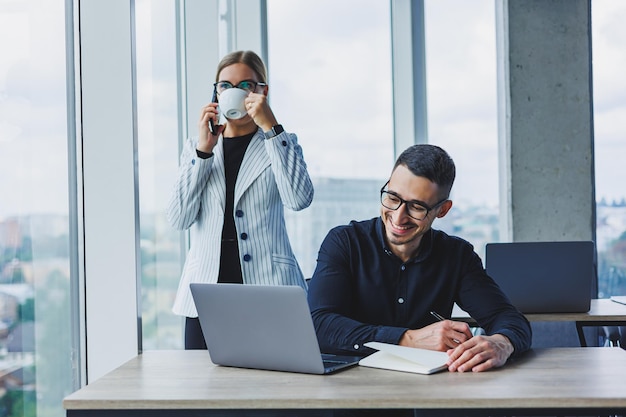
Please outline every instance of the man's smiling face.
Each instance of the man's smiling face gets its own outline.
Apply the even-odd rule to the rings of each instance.
[[[442,201],[439,186],[426,178],[414,175],[406,166],[400,165],[394,169],[386,189],[392,195],[407,202],[402,204],[395,210],[388,208],[381,204],[381,216],[385,229],[385,236],[387,243],[394,254],[405,262],[417,253],[422,237],[430,228],[436,217],[443,217],[452,206],[452,202],[448,200]],[[407,203],[415,207],[421,206],[428,210],[425,218],[421,220],[411,217],[410,212],[415,213],[415,210],[408,211]]]

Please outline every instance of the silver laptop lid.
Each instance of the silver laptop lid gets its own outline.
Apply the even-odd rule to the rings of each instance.
[[[323,362],[304,290],[297,286],[263,286],[232,284],[191,284],[190,286],[212,363],[228,366],[320,374],[324,373]]]

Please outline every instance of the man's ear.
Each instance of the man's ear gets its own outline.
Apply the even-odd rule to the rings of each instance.
[[[451,208],[452,208],[453,204],[452,200],[447,200],[441,205],[438,213],[436,217],[439,218],[443,218],[448,212]]]

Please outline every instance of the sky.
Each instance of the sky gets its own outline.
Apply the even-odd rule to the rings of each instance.
[[[0,0],[0,220],[7,216],[37,212],[66,213],[68,204],[67,191],[67,120],[65,102],[65,41],[64,28],[57,23],[64,19],[64,5],[62,1],[36,1]]]
[[[626,79],[623,72],[626,67],[626,26],[622,23],[626,21],[626,2],[610,0],[592,0],[592,19],[594,98],[594,130],[596,161],[596,199],[606,198],[607,201],[624,199],[626,195],[626,187],[623,182],[626,177],[626,165],[623,161],[626,157]]]
[[[319,0],[308,2],[289,0],[268,0],[270,41],[270,100],[280,120],[288,130],[297,133],[312,175],[322,177],[386,179],[393,164],[389,10],[389,2],[374,0],[365,6],[364,0]],[[0,0],[0,179],[0,219],[18,213],[44,211],[67,212],[67,151],[65,101],[65,41],[62,24],[64,12],[63,1]],[[428,127],[430,140],[446,148],[455,160],[459,173],[453,196],[455,200],[483,204],[498,204],[495,33],[493,0],[426,0],[425,5],[427,69]],[[626,176],[626,123],[626,78],[622,74],[626,64],[626,1],[594,0],[592,4],[595,139],[597,198],[620,199],[626,196],[623,180]],[[145,92],[152,94],[168,88],[156,83]]]

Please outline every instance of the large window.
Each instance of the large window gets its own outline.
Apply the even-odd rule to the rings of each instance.
[[[624,45],[626,38],[626,29],[623,24],[626,14],[626,3],[606,0],[593,0],[592,6],[593,68],[594,102],[594,131],[597,213],[597,226],[596,230],[598,254],[598,297],[604,298],[614,295],[626,295],[626,190],[622,182],[626,175],[626,165],[623,160],[626,155],[626,126],[623,121],[626,117],[626,80],[621,69],[626,65],[626,52]]]
[[[455,205],[446,217],[435,222],[434,226],[469,240],[480,255],[484,255],[485,243],[499,241],[498,149],[495,3],[491,0],[426,0],[425,5],[425,25],[429,142],[441,146],[449,152],[456,164],[457,174],[451,197]]]
[[[270,98],[278,116],[285,126],[298,134],[315,184],[315,198],[312,207],[300,213],[287,213],[293,237],[294,248],[306,275],[313,273],[318,247],[330,227],[351,221],[374,217],[379,215],[378,190],[389,175],[394,161],[393,149],[390,3],[377,1],[357,1],[296,3],[284,0],[268,0],[269,73],[271,85]],[[429,141],[448,150],[457,164],[458,174],[453,193],[455,207],[446,218],[437,220],[436,227],[461,236],[473,242],[481,254],[486,243],[498,239],[497,131],[495,20],[494,3],[488,0],[469,3],[457,0],[425,1],[425,42]],[[294,54],[294,45],[300,45]]]
[[[181,234],[170,226],[165,217],[165,209],[177,171],[179,137],[177,67],[176,0],[167,0],[156,2],[148,0],[139,0],[135,2],[137,54],[137,104],[139,181],[141,242],[142,345],[144,349],[182,348],[182,322],[179,316],[174,315],[171,310],[181,271]],[[190,113],[195,114],[197,109],[192,109]]]
[[[72,345],[71,305],[77,300],[70,300],[70,234],[68,200],[68,143],[66,90],[65,5],[63,0],[17,1],[0,2],[0,133],[0,416],[64,415],[60,399],[73,391],[76,351]]]
[[[355,220],[361,220],[377,216],[379,212],[379,190],[388,177],[394,161],[393,149],[390,16],[389,2],[355,0],[335,1],[295,2],[288,0],[268,0],[269,98],[277,118],[287,130],[297,134],[315,187],[315,196],[311,207],[298,213],[286,212],[292,242],[305,276],[312,276],[319,247],[329,228]]]

